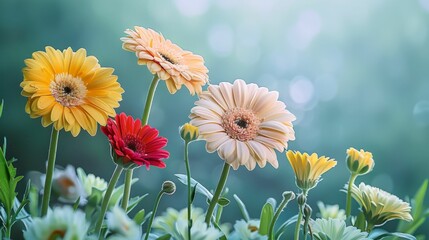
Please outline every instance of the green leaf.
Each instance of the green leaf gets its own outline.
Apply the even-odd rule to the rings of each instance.
[[[191,192],[191,204],[192,204],[195,198],[197,186],[200,185],[198,183],[192,187]]]
[[[287,227],[289,226],[297,221],[298,215],[296,215],[290,218],[279,227],[275,234],[275,239],[282,239],[281,237],[284,233]]]
[[[228,198],[222,197],[220,199],[219,197],[218,204],[221,205],[223,207],[227,206],[230,202],[230,200],[226,199]]]
[[[419,188],[411,202],[412,210],[412,216],[414,220],[411,222],[407,222],[401,221],[398,226],[397,231],[405,233],[412,234],[417,231],[418,228],[424,223],[429,212],[429,209],[425,209],[424,204],[424,202],[428,186],[428,179],[426,179]]]
[[[17,183],[24,177],[22,176],[16,177],[16,168],[14,168],[12,164],[13,160],[7,161],[3,152],[0,147],[0,201],[3,205],[8,216],[11,217],[12,210],[15,198],[17,194],[15,191]]]
[[[0,118],[1,118],[3,110],[4,105],[4,101],[3,98],[0,104]]]
[[[136,214],[133,219],[135,223],[139,225],[143,225],[145,218],[145,210],[143,209],[138,212]]]
[[[124,191],[124,184],[123,184],[116,188],[115,188],[111,196],[109,204],[109,208],[114,206],[118,203],[122,196]],[[131,185],[138,181],[138,178],[134,178],[133,180],[132,178]]]
[[[353,225],[354,226],[362,231],[365,231],[366,229],[366,220],[364,215],[361,211],[357,217],[354,222]]]
[[[129,204],[127,208],[127,213],[131,212],[138,204],[139,203],[147,196],[149,195],[147,194],[146,194],[142,196],[139,196],[132,198],[129,200]]]
[[[171,236],[170,234],[166,234],[162,236],[161,236],[155,239],[158,240],[168,240],[172,237]]]
[[[191,186],[196,186],[196,191],[202,194],[208,198],[210,201],[213,197],[213,194],[208,190],[200,183],[192,178],[191,179]],[[187,185],[187,175],[181,174],[175,174],[179,181],[186,185]]]
[[[268,234],[271,221],[274,215],[274,206],[273,206],[271,201],[267,201],[267,203],[265,203],[262,209],[260,219],[259,234],[263,236],[267,235]]]
[[[81,198],[80,195],[78,198],[73,205],[74,206],[72,206],[74,211],[76,211],[78,209]]]
[[[375,240],[384,238],[385,237],[389,236],[401,238],[402,239],[415,240],[417,239],[413,236],[409,234],[397,232],[389,232],[383,229],[374,229],[369,235],[368,237]]]
[[[39,205],[38,207],[39,199],[39,192],[38,188],[33,185],[30,186],[30,187],[28,199],[30,200],[29,207],[30,214],[32,217],[36,217],[39,216]]]
[[[246,222],[250,220],[250,217],[245,205],[241,200],[235,193],[233,196],[237,203],[242,214],[244,219]]]

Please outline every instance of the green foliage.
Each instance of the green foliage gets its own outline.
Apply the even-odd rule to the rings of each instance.
[[[245,205],[241,200],[235,193],[233,196],[236,201],[241,212],[243,216],[243,218],[247,223],[250,219],[250,217]]]
[[[171,236],[170,234],[166,234],[162,236],[161,236],[155,239],[158,240],[168,240],[172,237]]]
[[[415,233],[418,228],[424,223],[426,219],[429,215],[429,208],[425,207],[424,204],[426,193],[428,186],[428,179],[426,179],[422,184],[416,193],[411,201],[413,222],[409,222],[401,221],[398,226],[397,231],[400,232],[411,234]]]
[[[269,232],[269,228],[274,215],[274,210],[275,206],[273,206],[273,202],[269,199],[264,205],[261,211],[260,219],[259,234],[263,236],[267,235]]]
[[[191,179],[191,186],[195,186],[197,193],[198,191],[201,195],[202,194],[208,198],[208,200],[211,200],[213,198],[213,194],[206,188],[200,183],[192,178]],[[175,174],[179,181],[184,184],[187,185],[187,175],[181,174]]]
[[[138,212],[137,212],[133,219],[134,221],[134,223],[135,221],[137,225],[143,225],[145,218],[145,211],[146,210],[142,209]]]
[[[293,224],[297,221],[298,217],[298,215],[294,215],[294,216],[290,218],[281,225],[277,230],[275,234],[275,239],[279,240],[282,239],[283,239],[282,236],[285,232],[288,226],[292,225]]]
[[[3,98],[0,104],[0,118],[1,118],[3,110],[4,105],[4,101]]]
[[[382,239],[386,237],[392,236],[397,237],[401,239],[414,240],[416,240],[416,238],[410,234],[397,232],[389,232],[383,229],[374,229],[369,235],[368,237],[375,240]]]
[[[16,169],[13,165],[14,159],[7,161],[3,149],[5,150],[6,146],[4,144],[3,148],[0,148],[0,189],[1,217],[3,224],[2,231],[4,231],[6,237],[10,237],[12,225],[27,216],[27,214],[22,215],[22,211],[25,205],[29,202],[28,198],[30,185],[28,184],[21,203],[16,198],[17,194],[16,189],[17,184],[24,176],[16,176]]]
[[[129,204],[127,208],[127,213],[131,212],[138,204],[139,203],[146,197],[149,195],[147,194],[146,194],[142,196],[139,196],[132,198],[129,200]]]

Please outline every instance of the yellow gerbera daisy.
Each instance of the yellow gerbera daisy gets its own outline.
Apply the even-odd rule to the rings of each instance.
[[[359,151],[352,147],[347,150],[347,156],[346,160],[348,168],[350,172],[358,175],[363,175],[371,171],[374,167],[374,163],[373,156],[371,152],[367,152],[362,149]]]
[[[169,92],[173,94],[184,85],[187,87],[192,95],[202,93],[202,86],[208,83],[208,70],[204,64],[204,59],[200,56],[184,50],[169,40],[167,40],[160,34],[151,29],[135,26],[135,31],[128,28],[125,32],[128,36],[121,38],[123,45],[123,49],[136,53],[138,60],[138,64],[143,65],[147,65],[147,67],[152,74],[157,74],[160,79],[165,81]]]
[[[80,49],[75,53],[71,48],[61,51],[48,46],[45,52],[41,51],[33,53],[32,58],[25,60],[26,67],[23,70],[24,79],[20,85],[23,89],[21,94],[28,98],[25,110],[33,118],[41,117],[42,125],[45,127],[53,123],[56,130],[64,129],[71,132],[73,136],[77,136],[81,129],[87,130],[91,136],[95,135],[97,130],[97,122],[101,125],[105,125],[108,117],[116,114],[114,108],[120,106],[118,102],[122,100],[121,94],[124,92],[117,80],[117,76],[112,75],[114,69],[100,67],[97,58],[93,56],[86,56],[86,49]]]
[[[287,153],[287,157],[295,173],[297,186],[304,191],[308,191],[310,189],[315,187],[320,180],[321,175],[329,170],[335,166],[336,166],[337,162],[324,156],[319,157],[316,153],[310,155],[306,153],[301,154],[299,151],[294,152],[290,150]]]
[[[401,219],[407,221],[412,221],[413,219],[410,213],[411,209],[409,203],[403,201],[396,196],[382,190],[381,189],[360,183],[359,186],[353,185],[351,190],[352,196],[358,203],[361,207],[361,209],[369,226],[369,230],[374,226],[379,226],[390,220],[397,219]],[[347,189],[347,184],[344,188]]]

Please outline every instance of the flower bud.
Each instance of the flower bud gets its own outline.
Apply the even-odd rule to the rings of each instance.
[[[304,215],[304,218],[307,219],[305,220],[310,219],[312,212],[312,208],[307,204],[306,203],[303,211]]]
[[[304,194],[300,194],[297,199],[299,205],[304,205],[306,202],[306,196]]]
[[[349,170],[352,174],[361,175],[363,175],[373,170],[374,165],[374,161],[373,158],[372,153],[368,152],[366,152],[362,149],[359,151],[353,148],[349,148],[347,151],[347,156],[346,160],[347,166]]]
[[[165,181],[164,183],[163,181],[162,188],[162,192],[168,195],[170,195],[174,194],[176,190],[176,186],[174,182],[170,181]]]
[[[295,194],[291,191],[284,191],[282,195],[284,200],[289,201],[294,199],[295,198]]]
[[[199,135],[199,131],[198,128],[188,123],[185,123],[180,129],[180,134],[182,139],[186,142],[190,142],[198,139]]]

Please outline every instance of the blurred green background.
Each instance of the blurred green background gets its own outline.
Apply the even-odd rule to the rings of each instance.
[[[309,201],[317,213],[316,201],[321,200],[328,204],[338,203],[344,208],[345,194],[339,191],[348,180],[348,172],[344,163],[346,149],[350,147],[362,148],[373,153],[376,164],[373,172],[356,180],[379,187],[400,197],[412,196],[424,179],[428,178],[429,116],[429,0],[409,1],[366,0],[360,1],[224,0],[118,1],[105,0],[73,1],[24,0],[20,1],[0,0],[0,98],[5,99],[5,108],[0,123],[0,136],[8,137],[8,156],[17,158],[18,173],[22,175],[31,170],[44,171],[51,128],[42,128],[39,119],[30,119],[24,110],[26,99],[20,95],[24,59],[31,57],[32,52],[42,50],[48,45],[58,49],[73,48],[86,48],[89,55],[95,55],[103,66],[113,67],[125,92],[118,112],[124,112],[140,118],[151,77],[145,66],[137,66],[135,54],[122,50],[119,38],[125,35],[123,31],[136,25],[153,28],[180,46],[204,57],[212,85],[240,78],[280,92],[280,98],[297,117],[295,123],[296,141],[290,142],[290,149],[316,153],[338,159],[338,165],[324,176],[318,187],[310,192]],[[178,127],[188,121],[188,115],[197,96],[192,97],[185,88],[173,96],[168,93],[164,84],[160,83],[149,122],[170,140],[167,149],[172,153],[165,169],[137,169],[134,175],[141,179],[133,189],[133,195],[151,193],[141,207],[151,210],[154,198],[163,181],[168,179],[176,181],[173,173],[185,173],[182,142],[178,134]],[[280,201],[282,191],[296,190],[293,173],[284,153],[278,153],[280,167],[276,170],[269,166],[249,172],[244,168],[231,172],[227,185],[232,193],[237,193],[247,205],[253,218],[259,217],[259,210],[269,196]],[[99,131],[94,138],[83,132],[75,139],[69,133],[61,132],[57,160],[58,165],[72,164],[109,180],[114,167],[109,155],[109,146],[105,136]],[[222,164],[216,154],[206,154],[203,141],[191,145],[190,155],[193,177],[209,188],[215,188]],[[161,211],[168,206],[186,208],[185,187],[178,182],[178,194],[162,199]],[[234,201],[225,210],[225,219],[232,222],[241,217]],[[289,217],[297,211],[294,202],[281,217]],[[196,205],[205,206],[204,199],[198,197]],[[397,222],[393,222],[386,227],[394,227]],[[429,228],[427,222],[423,228]]]

